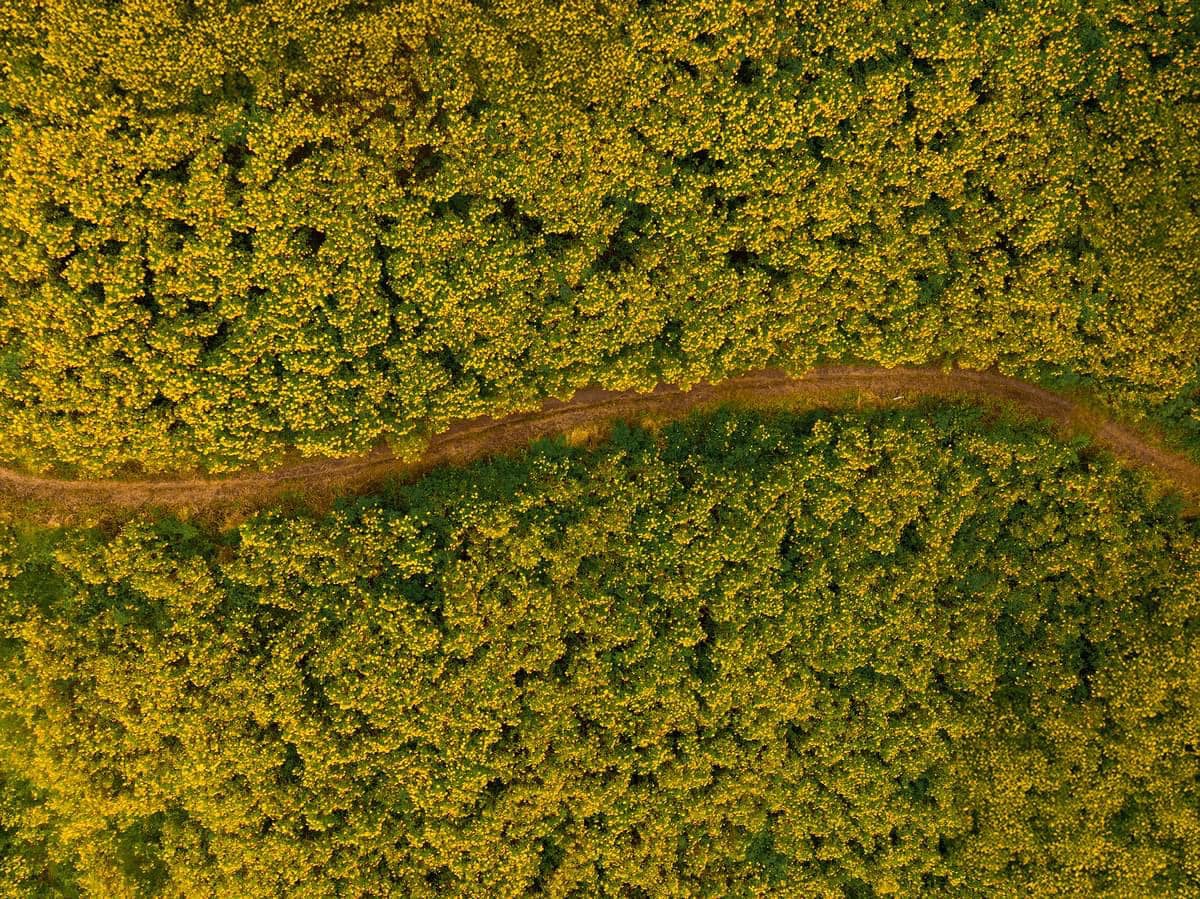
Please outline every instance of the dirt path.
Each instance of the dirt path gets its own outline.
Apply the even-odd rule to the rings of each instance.
[[[316,459],[270,471],[206,477],[194,476],[69,481],[0,470],[0,500],[68,519],[78,514],[113,513],[147,506],[178,510],[247,510],[293,492],[320,503],[338,493],[363,489],[393,476],[411,477],[438,465],[463,462],[525,445],[536,438],[556,434],[595,436],[614,419],[673,418],[693,410],[729,401],[764,406],[809,407],[911,402],[923,396],[968,399],[994,406],[1007,406],[1055,423],[1069,433],[1086,433],[1124,462],[1151,470],[1194,503],[1200,503],[1200,466],[1149,438],[1045,389],[997,373],[920,367],[887,369],[869,366],[823,366],[797,378],[775,370],[765,370],[711,385],[701,384],[686,392],[665,384],[648,393],[585,389],[567,401],[546,401],[541,410],[493,419],[485,417],[460,422],[433,439],[419,460],[402,461],[383,448],[361,456],[334,460]]]

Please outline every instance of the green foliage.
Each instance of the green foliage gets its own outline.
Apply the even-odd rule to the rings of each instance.
[[[58,463],[96,474],[120,467],[225,469],[276,460],[285,448],[342,456],[387,438],[407,448],[455,418],[512,411],[593,382],[615,388],[716,379],[772,361],[794,369],[848,357],[890,364],[953,359],[1028,375],[1058,365],[1095,380],[1114,402],[1156,407],[1175,398],[1169,418],[1191,422],[1200,333],[1198,181],[1200,64],[1194,3],[1139,0],[1100,3],[818,3],[813,0],[616,0],[598,6],[543,0],[187,0],[0,0],[0,456],[40,467]]]
[[[4,553],[5,633],[17,646],[0,668],[0,769],[8,772],[0,813],[4,871],[57,863],[89,895],[276,896],[740,895],[879,896],[1193,895],[1200,890],[1197,744],[1200,601],[1198,534],[1166,503],[1151,503],[1138,477],[1037,431],[986,425],[974,410],[942,406],[923,411],[767,417],[727,413],[689,419],[656,435],[628,427],[597,451],[545,443],[524,456],[438,471],[415,484],[347,504],[319,520],[272,511],[245,522],[229,540],[174,522],[133,521],[111,536],[64,532]],[[33,565],[60,583],[34,603],[13,587]]]

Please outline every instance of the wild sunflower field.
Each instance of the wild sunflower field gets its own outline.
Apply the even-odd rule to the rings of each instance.
[[[939,406],[927,411],[762,416],[743,412],[694,417],[658,433],[625,429],[594,451],[547,442],[522,455],[444,471],[319,516],[269,510],[222,534],[174,519],[139,517],[113,530],[6,531],[0,672],[3,872],[14,895],[348,896],[687,895],[903,896],[1192,896],[1200,885],[1197,736],[1200,659],[1200,529],[1167,500],[1152,500],[1144,479],[1035,429],[985,424],[971,408]]]
[[[0,0],[0,897],[821,897],[1200,897],[1200,3],[1141,0]]]
[[[125,468],[222,470],[275,463],[285,451],[339,456],[386,441],[407,452],[455,419],[508,412],[595,383],[612,389],[713,380],[771,363],[799,372],[818,361],[954,362],[1092,390],[1128,417],[1151,416],[1200,449],[1200,288],[1194,274],[1200,254],[1200,13],[1193,2],[816,3],[793,0],[605,0],[0,0],[0,418],[0,459],[96,476]]]

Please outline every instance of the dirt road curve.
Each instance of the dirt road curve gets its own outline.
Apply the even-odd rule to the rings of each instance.
[[[419,460],[401,461],[382,448],[365,455],[337,460],[315,459],[269,471],[220,476],[167,476],[141,479],[67,480],[40,477],[0,469],[0,500],[29,502],[39,509],[67,513],[157,507],[175,509],[245,508],[260,505],[282,494],[299,491],[310,497],[360,489],[394,476],[413,476],[440,464],[460,463],[527,444],[538,437],[598,428],[618,418],[673,418],[693,409],[731,401],[764,406],[844,406],[855,397],[877,403],[912,401],[921,396],[970,399],[993,405],[1008,405],[1055,423],[1074,433],[1084,432],[1123,461],[1152,471],[1195,503],[1200,501],[1200,465],[1055,393],[997,373],[954,370],[948,373],[932,367],[886,369],[866,366],[824,366],[797,378],[769,369],[711,385],[703,384],[685,392],[665,384],[648,393],[583,390],[567,401],[547,401],[541,410],[493,419],[484,417],[461,422],[434,438]]]

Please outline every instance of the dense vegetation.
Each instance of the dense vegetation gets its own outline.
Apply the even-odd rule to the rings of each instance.
[[[598,451],[543,445],[523,457],[448,470],[320,517],[267,512],[220,536],[177,520],[133,521],[110,533],[8,531],[4,556],[0,864],[13,891],[213,895],[710,895],[1183,896],[1200,892],[1200,707],[1200,563],[1196,531],[1130,473],[1035,431],[982,425],[978,412],[946,407],[919,412],[768,417],[722,414],[651,432],[623,431]]]
[[[1200,12],[1185,0],[1050,4],[1025,0],[895,3],[800,0],[610,0],[600,5],[520,0],[0,0],[0,457],[40,467],[57,463],[98,474],[133,461],[153,470],[195,464],[217,469],[269,461],[290,445],[310,453],[349,454],[385,437],[407,446],[456,417],[509,410],[593,381],[616,387],[720,377],[774,360],[792,368],[849,357],[891,364],[945,359],[1097,385],[1111,400],[1159,409],[1182,430],[1200,431],[1194,393],[1200,382],[1199,206]]]

